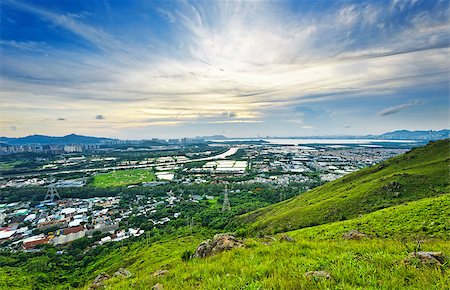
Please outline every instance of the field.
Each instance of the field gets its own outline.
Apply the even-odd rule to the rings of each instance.
[[[104,174],[99,174],[95,176],[91,184],[92,186],[105,188],[106,187],[120,186],[124,186],[142,183],[142,182],[146,182],[155,181],[156,177],[154,173],[148,170],[140,169],[133,169],[129,170],[120,170],[114,171]]]

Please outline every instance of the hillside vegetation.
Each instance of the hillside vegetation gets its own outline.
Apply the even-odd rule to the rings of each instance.
[[[350,230],[357,230],[366,234],[370,238],[389,238],[413,240],[430,239],[441,239],[450,240],[450,194],[446,194],[438,197],[428,198],[384,209],[349,220],[340,222],[336,222],[318,226],[298,230],[288,233],[296,237],[312,239],[331,239],[340,238]]]
[[[298,239],[292,243],[276,241],[269,242],[258,239],[248,239],[245,247],[226,252],[204,259],[193,259],[184,263],[177,254],[161,258],[148,255],[127,268],[133,273],[133,277],[126,279],[115,277],[105,282],[107,289],[149,289],[158,282],[166,289],[329,289],[445,289],[450,282],[448,266],[442,267],[424,267],[409,265],[403,262],[414,244],[407,245],[397,240],[374,239],[365,241],[343,241],[339,240],[323,241],[313,241]],[[421,245],[421,250],[450,252],[450,243],[441,241],[430,241]],[[330,272],[331,280],[309,280],[304,273],[317,270]],[[159,269],[165,269],[169,271],[166,276],[152,276]],[[168,243],[164,249],[172,249],[173,243]],[[192,248],[192,244],[185,243],[185,247]],[[142,247],[143,252],[152,251]]]
[[[55,258],[49,260],[47,256],[37,255],[17,267],[7,266],[13,264],[13,256],[0,256],[0,289],[69,289],[75,287],[88,289],[98,274],[106,273],[111,277],[103,282],[107,289],[150,289],[158,283],[166,289],[448,289],[450,282],[450,247],[449,140],[443,140],[423,147],[319,187],[287,201],[240,216],[239,220],[229,225],[230,230],[243,234],[244,247],[217,253],[206,258],[191,258],[192,254],[201,241],[212,237],[217,230],[200,227],[175,233],[171,236],[150,239],[146,237],[121,245],[116,243],[94,249],[95,255],[86,255],[75,270],[71,268],[64,255],[58,255],[55,249],[48,249]],[[422,264],[418,259],[408,260],[409,253],[419,251],[441,252],[447,256],[442,263],[430,265]],[[59,273],[43,272],[56,267],[51,261],[56,261],[73,270]],[[351,230],[358,231],[365,236],[358,240],[342,238]],[[306,276],[309,271],[326,271],[328,278],[313,278]],[[120,268],[125,268],[131,273],[131,277],[121,277],[113,274]],[[66,279],[59,282],[55,278],[66,274]],[[264,233],[280,233],[268,236]]]
[[[355,219],[298,230],[286,233],[295,240],[288,242],[281,238],[287,234],[281,234],[273,237],[251,238],[245,240],[246,247],[224,252],[205,259],[193,259],[183,262],[180,255],[180,246],[184,249],[193,250],[195,238],[171,241],[161,245],[149,246],[155,250],[148,250],[145,246],[134,255],[140,255],[129,268],[136,276],[126,279],[116,277],[106,281],[107,289],[147,289],[158,283],[163,284],[166,289],[353,289],[445,289],[450,283],[450,266],[448,261],[441,267],[430,267],[406,263],[405,259],[411,251],[440,251],[450,254],[450,195],[446,194],[438,197],[425,199],[377,211]],[[368,235],[361,240],[343,240],[342,235],[352,229],[358,229]],[[308,279],[304,274],[310,271],[327,271],[333,278],[323,280],[319,279],[315,280]],[[153,273],[161,269],[168,270],[168,275],[153,277]],[[127,264],[118,263],[116,269]],[[141,253],[154,253],[146,257]]]
[[[346,220],[357,216],[402,203],[440,195],[450,191],[449,171],[450,151],[450,140],[433,141],[427,146],[416,148],[407,153],[388,160],[382,163],[359,171],[309,191],[297,197],[244,215],[237,219],[237,223],[247,228],[248,234],[257,232],[268,234],[314,226],[336,221]]]

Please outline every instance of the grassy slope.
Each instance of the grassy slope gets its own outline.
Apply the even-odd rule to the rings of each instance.
[[[281,232],[343,220],[391,206],[428,197],[441,195],[450,191],[449,173],[450,149],[449,139],[430,143],[426,146],[414,149],[403,155],[387,160],[381,164],[364,169],[309,191],[297,197],[244,215],[238,218],[237,222],[247,225],[249,232],[255,232],[270,233]]]
[[[319,288],[354,289],[444,289],[450,282],[450,271],[447,266],[440,269],[429,267],[416,267],[407,265],[401,261],[408,255],[408,250],[403,243],[397,241],[376,239],[365,241],[318,241],[298,240],[294,243],[281,242],[277,241],[267,245],[255,240],[246,240],[247,248],[222,253],[206,259],[196,259],[186,262],[169,263],[164,267],[170,271],[166,277],[153,277],[151,273],[159,268],[155,266],[134,273],[134,277],[127,279],[114,278],[108,281],[108,289],[149,289],[157,283],[161,283],[166,289],[314,289]],[[319,282],[309,281],[304,275],[307,271],[324,270],[332,274],[333,280]],[[435,241],[423,244],[423,250],[432,251],[438,250],[450,253],[450,246],[449,242]]]
[[[186,262],[181,261],[181,254],[186,250],[192,251],[206,237],[199,235],[168,240],[147,245],[146,241],[140,241],[106,255],[92,263],[78,273],[86,277],[88,284],[101,272],[112,274],[120,267],[125,267],[132,272],[133,277],[129,279],[113,278],[107,282],[108,289],[148,289],[157,283],[161,283],[168,289],[299,289],[309,288],[368,289],[374,288],[381,289],[444,289],[450,281],[450,269],[448,264],[441,269],[409,266],[401,262],[415,247],[415,240],[403,242],[402,238],[423,238],[422,250],[450,252],[450,193],[439,197],[425,199],[371,213],[358,218],[289,232],[288,235],[296,239],[292,243],[253,238],[245,241],[247,248],[234,250],[205,259],[196,259]],[[7,273],[12,269],[0,269],[0,288],[10,288],[33,289],[34,274],[16,269],[13,276]],[[303,273],[314,270],[324,270],[330,272],[333,277],[333,281],[317,282],[308,281]],[[369,238],[359,241],[347,241],[340,237],[350,229],[358,229],[368,234]],[[171,272],[165,277],[153,277],[152,273],[160,269],[167,269]],[[60,285],[64,290],[68,285]],[[426,230],[422,230],[425,222]]]
[[[246,240],[246,248],[223,253],[206,259],[196,259],[183,263],[179,256],[180,252],[165,251],[171,256],[162,261],[148,256],[141,267],[138,261],[130,268],[136,276],[129,279],[114,278],[108,282],[109,289],[147,289],[160,282],[168,289],[315,289],[319,288],[356,289],[444,289],[450,282],[450,269],[448,264],[441,268],[419,267],[408,265],[402,262],[409,253],[415,249],[416,241],[405,242],[401,239],[414,237],[424,239],[420,250],[450,252],[450,226],[449,222],[450,204],[450,194],[433,198],[428,198],[403,205],[381,210],[356,219],[293,231],[288,234],[296,239],[293,243],[254,238]],[[326,270],[333,276],[333,281],[310,281],[304,277],[304,273],[316,270]],[[348,241],[341,238],[342,233],[355,228],[367,233],[369,238],[358,241]],[[154,277],[150,274],[161,268],[168,269],[170,273],[164,277]],[[192,244],[184,244],[186,248],[193,249]],[[171,243],[161,249],[172,248]],[[422,229],[425,221],[427,229]]]
[[[366,234],[370,237],[395,238],[405,238],[417,240],[422,239],[433,238],[450,240],[450,194],[446,194],[438,197],[427,198],[405,204],[395,206],[364,215],[357,218],[345,221],[331,223],[314,227],[306,228],[294,231],[289,234],[295,237],[313,239],[327,239],[340,238],[345,233],[352,229],[360,231]]]
[[[180,263],[182,254],[186,249],[195,250],[196,245],[206,238],[202,233],[197,235],[172,239],[148,244],[144,241],[139,241],[127,246],[117,249],[110,253],[102,255],[92,263],[81,269],[77,269],[70,275],[80,278],[90,284],[98,274],[105,272],[112,275],[119,267],[125,267],[131,271],[135,275],[149,275],[153,269],[160,269],[170,265]],[[29,263],[22,267],[0,267],[0,289],[48,289],[51,287],[39,285],[41,288],[37,287],[36,282],[40,280],[40,276],[46,276],[42,273],[38,273],[34,268],[50,268],[46,261],[33,265]],[[70,285],[66,283],[57,283],[60,281],[55,281],[50,289],[71,289]]]
[[[142,182],[146,182],[155,181],[156,177],[154,173],[148,170],[142,169],[132,169],[130,170],[120,170],[114,171],[104,174],[100,174],[95,176],[91,185],[94,186],[99,187],[124,186],[134,184],[138,184]]]

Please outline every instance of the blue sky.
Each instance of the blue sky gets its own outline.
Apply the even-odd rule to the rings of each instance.
[[[134,139],[158,137],[175,137],[220,134],[236,137],[263,135],[292,136],[380,133],[398,129],[440,129],[449,127],[449,1],[428,0],[356,1],[90,1],[18,1],[6,0],[1,2],[0,67],[0,136],[22,136],[32,134],[62,135],[72,133]]]

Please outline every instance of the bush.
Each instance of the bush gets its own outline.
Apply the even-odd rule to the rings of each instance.
[[[182,255],[181,257],[182,261],[186,261],[185,262],[189,260],[190,260],[194,253],[192,251],[186,250],[185,250]]]

